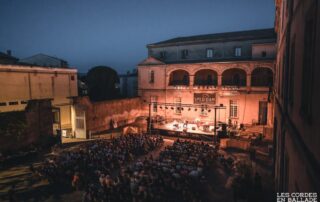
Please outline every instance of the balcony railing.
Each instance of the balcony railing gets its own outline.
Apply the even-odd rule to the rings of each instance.
[[[236,81],[232,79],[228,80],[224,80],[222,81],[222,85],[229,86],[246,86],[246,81],[245,79],[241,79]]]
[[[196,80],[194,83],[194,85],[205,86],[217,86],[217,80]]]
[[[177,85],[181,85],[188,86],[189,85],[189,81],[187,80],[173,80],[169,82],[169,85],[173,86]]]

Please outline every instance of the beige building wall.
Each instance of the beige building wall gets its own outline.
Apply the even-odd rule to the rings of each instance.
[[[25,109],[28,100],[45,99],[52,99],[52,106],[58,108],[60,112],[61,125],[62,129],[71,129],[73,124],[71,117],[71,112],[72,102],[69,98],[77,96],[77,70],[68,68],[56,68],[36,67],[12,65],[0,65],[0,112],[16,111],[20,111]]]

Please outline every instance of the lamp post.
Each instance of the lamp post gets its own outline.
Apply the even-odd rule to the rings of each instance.
[[[216,127],[217,129],[216,118],[216,114],[218,113],[216,113],[218,109],[226,109],[225,105],[224,107],[223,104],[218,105],[220,106],[214,106],[214,139],[213,137],[215,145],[217,142],[217,134]]]

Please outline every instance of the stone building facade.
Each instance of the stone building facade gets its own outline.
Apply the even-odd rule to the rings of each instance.
[[[180,37],[157,43],[147,45],[149,56],[138,65],[138,92],[144,101],[144,107],[147,112],[149,103],[151,103],[151,116],[161,116],[167,119],[175,119],[192,121],[199,120],[209,122],[214,121],[214,106],[223,105],[224,109],[217,110],[217,121],[234,124],[259,124],[272,126],[273,106],[271,96],[271,90],[273,82],[275,61],[275,44],[276,36],[273,29],[266,29],[262,30],[256,30],[185,37]]]
[[[54,68],[40,67],[16,65],[0,65],[0,84],[1,88],[0,95],[0,112],[23,111],[26,107],[29,100],[37,100],[50,99],[52,107],[53,107],[54,127],[53,131],[56,132],[56,129],[60,129],[71,132],[74,131],[74,119],[72,118],[74,113],[72,98],[78,96],[77,81],[77,70],[70,68]]]
[[[320,120],[319,116],[320,112],[320,95],[319,91],[320,81],[317,76],[320,76],[320,59],[319,55],[320,51],[320,2],[317,0],[276,0],[276,15],[275,28],[277,32],[277,51],[276,78],[274,91],[275,95],[274,145],[276,149],[275,158],[275,183],[277,192],[320,192],[320,128]]]

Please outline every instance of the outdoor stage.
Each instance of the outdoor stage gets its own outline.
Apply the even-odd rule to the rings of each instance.
[[[204,124],[186,123],[174,121],[173,122],[165,123],[154,123],[153,125],[153,129],[167,131],[172,133],[183,134],[183,133],[191,135],[197,135],[214,136],[214,126],[209,124]],[[217,133],[219,129],[217,126]]]

